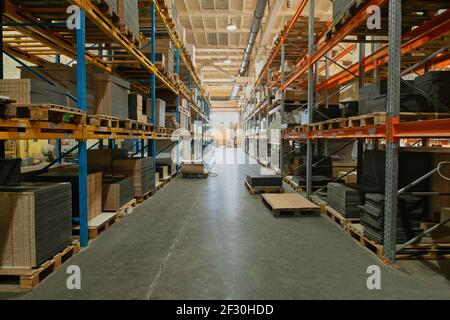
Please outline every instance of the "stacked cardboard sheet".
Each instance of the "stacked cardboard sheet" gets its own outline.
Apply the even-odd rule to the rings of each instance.
[[[103,180],[102,194],[103,204],[103,211],[114,211],[120,208],[126,204],[134,198],[133,178],[129,177],[111,177],[104,177]]]
[[[20,104],[52,104],[65,106],[67,103],[67,98],[66,91],[61,88],[50,84],[41,80],[33,79],[10,79],[6,80],[0,80],[0,96],[6,96],[14,100]]]
[[[255,187],[282,187],[283,184],[281,176],[252,176],[248,175],[247,174],[246,179],[250,186]]]
[[[134,158],[130,159],[122,159],[113,161],[113,175],[118,176],[133,177],[134,197],[143,197],[147,193],[154,190],[155,184],[155,176],[153,168],[153,158]]]
[[[38,266],[66,247],[70,245],[72,236],[71,205],[71,188],[69,183],[35,183],[31,184],[24,184],[20,186],[0,187],[0,202],[2,206],[2,211],[0,215],[0,268],[33,268]]]

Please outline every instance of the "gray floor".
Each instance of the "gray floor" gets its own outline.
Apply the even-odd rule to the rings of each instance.
[[[61,270],[51,275],[33,292],[25,294],[0,294],[0,298],[45,299],[401,299],[405,298],[446,299],[450,298],[449,264],[437,263],[407,262],[402,264],[399,270],[382,265],[376,257],[348,236],[327,218],[293,218],[275,219],[262,203],[259,196],[250,196],[243,184],[245,173],[259,173],[259,167],[255,165],[217,165],[213,170],[219,174],[206,180],[185,180],[177,179],[155,196],[136,209],[134,213],[102,234],[91,246],[64,264]],[[66,268],[70,265],[78,265],[82,272],[82,289],[70,291],[66,286]],[[376,264],[381,266],[382,289],[373,291],[366,288],[367,266]]]

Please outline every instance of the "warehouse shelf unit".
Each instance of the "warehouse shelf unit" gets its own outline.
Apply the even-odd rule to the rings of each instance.
[[[45,1],[1,1],[1,20],[2,30],[0,40],[0,45],[3,52],[26,68],[24,61],[40,66],[50,62],[48,56],[56,56],[56,63],[60,63],[60,56],[64,56],[77,62],[77,105],[79,110],[86,112],[86,64],[90,64],[102,70],[122,78],[130,82],[132,91],[150,97],[152,102],[152,114],[155,115],[155,101],[157,88],[168,88],[175,96],[184,95],[191,103],[191,110],[181,110],[177,99],[177,122],[179,122],[179,112],[194,113],[205,125],[209,123],[210,104],[205,92],[201,86],[192,63],[177,35],[173,31],[168,32],[176,45],[176,68],[179,79],[180,64],[179,55],[200,90],[196,93],[202,97],[196,99],[186,85],[175,77],[170,77],[159,70],[155,65],[156,18],[157,12],[167,31],[171,29],[167,17],[167,12],[162,11],[163,1],[148,1],[149,9],[146,13],[150,19],[150,31],[151,53],[149,59],[142,51],[139,44],[144,37],[143,33],[139,33],[139,38],[121,32],[114,21],[115,17],[90,0],[51,1],[47,7]],[[150,141],[147,152],[155,158],[155,141],[159,139],[172,139],[170,132],[158,130],[155,125],[155,117],[153,117],[153,125],[134,128],[104,127],[87,124],[83,122],[76,124],[60,122],[56,123],[36,120],[12,119],[0,119],[0,139],[3,147],[5,140],[26,140],[30,139],[57,140],[60,147],[60,139],[74,140],[79,143],[71,151],[78,150],[80,229],[80,244],[85,248],[88,244],[87,190],[87,140],[97,140],[102,141],[108,139],[110,148],[115,148],[115,140],[137,140],[140,144],[139,151],[145,154],[145,141]],[[71,4],[80,7],[76,30],[68,30],[66,22],[69,17],[67,9]],[[56,163],[66,156],[58,146]],[[3,80],[3,54],[0,75]],[[195,101],[201,101],[200,105]]]
[[[309,124],[292,128],[285,127],[282,131],[282,140],[301,142],[308,145],[306,168],[307,192],[309,197],[313,194],[311,184],[313,142],[329,140],[356,139],[361,142],[368,141],[378,141],[386,144],[386,171],[384,241],[384,257],[393,264],[400,249],[396,247],[396,229],[398,182],[398,156],[400,139],[414,138],[425,141],[434,138],[450,138],[450,119],[444,114],[424,118],[419,121],[399,112],[401,76],[414,72],[420,73],[433,66],[441,68],[449,65],[448,43],[450,28],[450,11],[447,3],[440,1],[414,2],[410,3],[399,0],[371,0],[354,2],[353,13],[347,20],[333,25],[324,33],[314,32],[314,1],[309,1],[309,19],[308,52],[298,57],[294,71],[286,77],[281,66],[281,75],[274,79],[268,79],[265,74],[278,59],[283,67],[285,59],[284,51],[292,44],[284,42],[308,2],[303,0],[296,13],[283,32],[256,83],[261,86],[265,80],[270,87],[279,87],[283,92],[292,85],[308,89],[308,102]],[[349,125],[349,119],[338,119],[320,123],[312,123],[312,112],[320,103],[315,96],[320,89],[326,91],[356,82],[363,85],[365,79],[388,77],[387,111],[382,122],[376,123]],[[355,49],[353,43],[360,43],[360,48],[371,41],[385,44],[366,57],[364,50],[359,50],[359,61],[347,67],[340,66],[342,71],[328,76],[328,60],[336,65],[336,60]],[[367,9],[372,5],[379,6],[384,14],[389,13],[388,23],[375,32],[369,33],[365,23],[372,11]],[[329,56],[330,50],[340,48],[341,52],[335,52],[333,57]],[[417,14],[417,7],[432,14]],[[321,72],[327,73],[323,79],[318,78]],[[248,118],[244,116],[244,122],[255,116],[251,114]],[[324,62],[325,66],[319,68],[317,64]],[[367,35],[380,38],[367,39]],[[351,43],[346,49],[341,45]],[[283,175],[283,166],[279,166]],[[283,101],[280,110],[283,111]]]

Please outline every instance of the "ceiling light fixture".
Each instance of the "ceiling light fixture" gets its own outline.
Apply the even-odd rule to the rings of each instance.
[[[230,22],[227,26],[228,27],[226,27],[228,31],[236,31],[237,29],[236,23],[235,25],[232,20],[232,18]]]
[[[232,64],[232,62],[228,57],[224,62],[224,64],[228,65]]]

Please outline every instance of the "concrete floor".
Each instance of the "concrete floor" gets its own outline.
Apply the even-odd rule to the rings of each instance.
[[[213,170],[219,174],[206,180],[187,180],[177,179],[156,195],[135,210],[133,214],[112,227],[93,242],[90,247],[71,259],[57,272],[45,279],[37,289],[27,294],[0,294],[0,298],[41,299],[408,299],[450,299],[450,281],[449,265],[442,263],[423,263],[415,261],[402,263],[399,270],[382,265],[376,257],[343,232],[337,225],[327,218],[289,218],[275,219],[262,203],[259,196],[251,196],[246,190],[243,183],[246,173],[259,173],[259,166],[248,165],[216,165]],[[66,286],[66,270],[69,265],[79,265],[82,273],[82,290],[68,290]],[[366,286],[367,275],[366,270],[369,265],[380,265],[382,290],[368,290]]]

